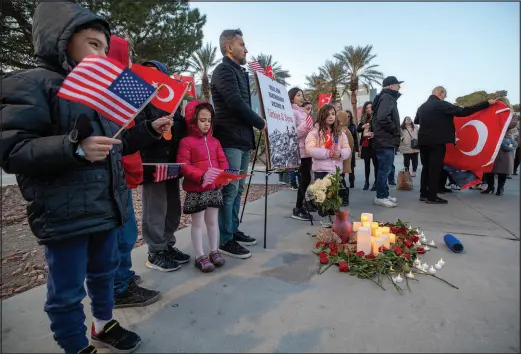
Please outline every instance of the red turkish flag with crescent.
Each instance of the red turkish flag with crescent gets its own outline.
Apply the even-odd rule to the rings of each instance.
[[[181,81],[188,84],[189,85],[187,93],[187,95],[193,97],[193,98],[197,98],[195,83],[194,77],[190,76],[186,76],[174,74],[174,76],[173,74],[174,79]]]
[[[319,94],[318,101],[318,107],[320,108],[324,105],[329,103],[330,102],[332,98],[332,94]]]
[[[272,66],[271,65],[267,67],[265,72],[266,76],[270,77],[273,80],[275,80],[275,76],[274,75]]]
[[[498,101],[497,103],[484,110],[467,117],[455,117],[454,122],[456,134],[456,145],[452,144],[447,144],[447,148],[444,163],[458,169],[472,171],[479,175],[479,172],[490,172],[492,168],[503,138],[510,123],[512,118],[512,110],[502,102]]]
[[[154,106],[166,112],[174,113],[183,98],[186,88],[186,84],[177,81],[165,74],[157,70],[137,64],[133,64],[131,70],[138,75],[144,80],[156,88],[161,84],[165,85],[161,89],[151,101]]]

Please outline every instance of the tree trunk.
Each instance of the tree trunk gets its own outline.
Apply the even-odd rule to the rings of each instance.
[[[208,76],[205,74],[203,74],[202,77],[202,87],[203,99],[208,102],[209,102],[210,98],[210,94],[209,81]]]
[[[352,103],[353,115],[356,126],[357,125],[359,124],[358,120],[357,111],[357,97],[356,99],[357,90],[352,90],[350,95],[351,105]]]

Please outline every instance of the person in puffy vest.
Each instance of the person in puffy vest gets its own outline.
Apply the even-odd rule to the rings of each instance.
[[[140,152],[136,151],[135,153],[129,155],[123,156],[122,161],[123,168],[125,172],[126,183],[128,188],[129,219],[118,232],[118,249],[120,257],[120,261],[118,269],[116,272],[114,284],[114,308],[133,307],[143,306],[151,304],[155,302],[159,299],[159,292],[146,289],[138,286],[141,281],[141,277],[137,275],[132,270],[132,265],[131,254],[138,237],[138,231],[132,199],[132,190],[138,187],[143,182],[143,167]],[[110,44],[111,43],[108,57],[117,60],[126,66],[130,68],[131,64],[129,52],[129,43],[125,39],[112,35]],[[137,124],[133,121],[128,124],[127,129],[132,128]]]

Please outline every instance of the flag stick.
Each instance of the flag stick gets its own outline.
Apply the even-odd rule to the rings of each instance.
[[[149,98],[142,104],[138,110],[128,122],[119,129],[117,133],[113,136],[113,139],[116,139],[122,132],[137,116],[145,107],[145,106],[149,104],[152,99],[154,98],[164,85],[165,84],[161,84]]]

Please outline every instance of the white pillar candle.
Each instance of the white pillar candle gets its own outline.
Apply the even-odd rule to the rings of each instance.
[[[357,232],[357,251],[363,251],[366,255],[371,253],[371,229],[369,228],[364,227],[360,227]]]
[[[362,213],[361,216],[361,222],[367,222],[372,223],[373,221],[373,214],[369,213]]]
[[[390,239],[390,235],[388,234],[384,234],[383,233],[382,238],[384,241],[384,246],[385,248],[390,249],[390,243],[391,245]]]
[[[392,244],[396,243],[396,235],[392,233],[389,234],[390,238],[390,243]]]

